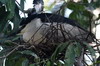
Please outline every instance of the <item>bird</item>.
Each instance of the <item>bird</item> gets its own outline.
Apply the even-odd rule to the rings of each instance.
[[[26,42],[30,41],[29,42],[31,45],[34,41],[34,44],[38,44],[42,39],[41,39],[46,32],[47,32],[50,27],[50,25],[57,26],[57,24],[63,24],[64,27],[67,32],[69,31],[69,33],[70,33],[72,38],[76,38],[75,37],[79,39],[84,38],[82,40],[87,38],[87,37],[89,33],[90,32],[80,26],[76,21],[65,17],[60,15],[49,13],[43,13],[39,14],[33,14],[25,19],[25,20],[20,23],[20,25],[24,26],[24,29],[22,26],[22,30],[19,32],[22,33],[23,37],[23,40]],[[59,31],[59,36],[61,36],[61,34]],[[33,39],[31,38],[34,37]]]
[[[75,38],[83,40],[87,39],[88,34],[90,34],[90,32],[85,29],[78,24],[77,21],[73,20],[57,14],[49,13],[42,13],[43,9],[43,4],[44,4],[43,0],[35,0],[33,1],[34,7],[34,12],[32,11],[28,17],[21,21],[20,26],[21,26],[17,32],[16,33],[16,34],[21,35],[22,35],[23,39],[25,42],[30,42],[28,43],[36,45],[38,44],[44,39],[46,39],[42,42],[46,42],[45,41],[48,37],[48,36],[52,35],[50,33],[52,32],[51,27],[56,27],[54,28],[58,30],[58,35],[61,39],[66,36],[66,39],[69,39],[69,36],[68,36],[70,33],[70,37],[71,39]],[[61,26],[62,26],[64,31],[67,32],[62,38],[62,34],[60,30],[57,29],[61,29],[60,25]],[[47,36],[45,35],[47,32]],[[89,40],[90,41],[91,41],[90,37]],[[56,26],[59,25],[58,27]],[[15,34],[14,32],[13,34]]]

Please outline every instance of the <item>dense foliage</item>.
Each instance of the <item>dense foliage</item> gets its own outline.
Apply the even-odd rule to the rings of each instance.
[[[25,0],[21,0],[19,4],[17,1],[18,0],[0,0],[0,45],[3,49],[0,53],[0,66],[4,66],[2,65],[5,64],[5,66],[55,66],[72,66],[76,63],[77,66],[81,66],[81,64],[83,64],[87,66],[89,65],[86,61],[86,60],[81,58],[82,56],[84,59],[84,55],[87,55],[87,57],[90,57],[88,56],[89,54],[90,55],[92,59],[89,60],[92,62],[91,66],[93,66],[100,63],[100,60],[96,62],[97,58],[95,58],[95,53],[99,51],[99,50],[94,51],[94,48],[89,45],[88,43],[84,42],[82,42],[82,43],[75,40],[66,42],[64,43],[60,43],[60,44],[56,46],[58,47],[54,46],[53,51],[51,51],[51,56],[43,57],[41,56],[44,55],[44,56],[46,55],[39,51],[39,49],[35,49],[34,46],[24,45],[26,44],[21,44],[22,42],[19,38],[19,36],[7,37],[10,34],[17,31],[19,27],[19,23],[20,23],[22,19],[19,13],[19,11],[24,11],[24,4]],[[80,25],[87,29],[90,25],[93,20],[94,19],[92,19],[94,15],[89,11],[90,8],[94,9],[98,8],[100,4],[100,0],[90,2],[89,4],[87,0],[81,0],[81,1],[76,3],[71,0],[65,1],[62,8],[56,13],[64,16],[66,8],[73,10],[73,11],[69,17],[70,18],[76,20],[80,23]],[[49,7],[46,7],[46,9],[48,9],[52,8],[56,1]],[[8,23],[11,22],[14,24],[14,28],[12,29],[11,25]],[[77,57],[77,62],[76,60]],[[97,48],[97,45],[96,46]],[[32,47],[34,48],[31,48]]]

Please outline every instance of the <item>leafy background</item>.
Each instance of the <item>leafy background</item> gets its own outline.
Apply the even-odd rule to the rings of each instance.
[[[86,49],[89,51],[85,51],[89,53],[84,53],[81,51],[84,50],[84,47],[78,42],[76,41],[70,41],[59,45],[54,51],[52,55],[48,58],[40,58],[35,51],[28,49],[20,49],[25,45],[20,45],[19,46],[20,42],[18,39],[19,36],[10,37],[6,38],[6,36],[12,33],[17,31],[20,23],[22,19],[20,13],[19,15],[19,11],[24,11],[24,4],[25,0],[21,0],[19,4],[17,1],[18,0],[0,0],[0,45],[3,49],[0,53],[0,66],[3,66],[5,62],[5,66],[55,66],[53,65],[60,66],[73,66],[73,65],[75,62],[75,58],[81,56],[82,53],[85,54],[89,54],[91,56],[92,60],[91,59],[92,64],[85,63],[86,60],[84,58],[83,62],[88,66],[93,66],[100,63],[100,59],[98,62],[97,58],[95,58],[96,51],[87,43],[83,42],[83,43],[86,47],[85,48]],[[67,7],[73,11],[70,15],[69,18],[76,20],[80,23],[80,25],[87,29],[90,25],[93,20],[94,22],[93,17],[94,16],[93,14],[91,11],[95,9],[99,7],[100,3],[100,0],[95,0],[97,1],[92,0],[90,3],[86,0],[80,0],[79,2],[75,2],[72,0],[66,0],[63,6],[57,13],[64,16],[66,12],[65,11]],[[55,4],[56,4],[56,0],[49,6],[46,6],[45,4],[45,9],[50,11]],[[59,57],[59,53],[63,53],[61,52],[65,52],[64,57],[63,59],[56,59]],[[14,26],[13,31],[10,24],[8,23],[11,22],[15,25]],[[45,0],[45,2],[47,2],[50,0]],[[98,48],[97,52],[99,52],[100,51]],[[18,43],[15,42],[13,41],[17,41]],[[69,43],[72,42],[72,44]],[[77,65],[80,66],[82,65]],[[90,11],[88,10],[92,10]],[[79,62],[78,64],[80,64]]]

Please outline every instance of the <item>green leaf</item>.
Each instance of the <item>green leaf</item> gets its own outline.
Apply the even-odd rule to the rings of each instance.
[[[11,32],[16,31],[19,28],[19,23],[20,23],[20,15],[19,15],[19,10],[16,4],[15,4],[15,0],[7,0],[8,2],[5,5],[6,6],[7,14],[5,13],[1,15],[2,16],[2,22],[0,22],[0,23],[2,23],[2,24],[0,24],[1,25],[0,27],[2,28],[0,30],[2,30],[5,29],[4,31],[7,32],[8,30],[5,30],[8,29],[9,25],[7,26],[6,24],[8,20],[11,20],[11,22],[13,22],[14,25],[14,30]],[[3,18],[3,15],[4,15],[4,18]],[[1,8],[4,9],[4,8]],[[3,11],[5,11],[3,10]],[[2,11],[2,10],[1,10]],[[1,20],[0,20],[1,21]],[[5,27],[6,26],[6,27]],[[4,28],[5,27],[5,28]]]
[[[21,37],[19,36],[14,36],[12,39],[12,41],[15,41],[19,39]]]
[[[8,0],[0,0],[0,2],[4,3],[5,4],[6,4]]]
[[[77,21],[78,21],[79,24],[85,28],[88,28],[90,26],[90,22],[89,22],[93,16],[93,14],[85,10],[83,11],[79,12],[81,11],[74,11],[70,14],[69,18],[73,19]]]
[[[21,61],[22,59],[23,58],[22,55],[17,52],[13,52],[12,54],[7,57],[6,62],[6,66],[17,66],[16,62],[17,63],[19,64],[21,62],[22,65],[22,62],[25,60]],[[21,65],[19,65],[17,65],[19,66]],[[25,59],[26,59],[26,58],[25,57]],[[20,61],[20,62],[19,63],[19,61]]]
[[[56,61],[56,58],[60,52],[61,53],[65,48],[67,48],[69,44],[69,42],[67,43],[61,43],[56,49],[52,55],[51,58],[52,61]]]
[[[7,17],[9,14],[9,12],[5,12],[5,14],[4,15],[0,15],[1,16],[3,17],[0,19],[0,32],[2,32],[7,23]]]
[[[76,46],[74,50],[75,52],[75,57],[79,57],[81,53],[82,47],[80,44],[81,43],[76,42],[75,46],[76,44]]]
[[[64,66],[64,61],[60,60],[57,62],[57,66]]]
[[[29,66],[36,66],[34,64],[30,64]]]
[[[99,8],[100,6],[100,0],[96,0],[96,1],[90,3],[92,4],[94,8]]]
[[[12,26],[8,23],[10,22],[7,22],[3,30],[3,32],[5,35],[9,34],[12,29]]]
[[[84,42],[83,44],[86,45],[87,49],[88,51],[89,49],[89,53],[90,52],[92,56],[95,56],[95,52],[93,48],[87,43]]]
[[[16,62],[15,66],[28,66],[28,61],[29,63],[28,59],[22,57]]]
[[[20,25],[21,19],[19,14],[19,10],[17,6],[17,4],[15,8],[15,13],[13,18],[11,19],[13,20],[11,20],[14,25],[13,31],[11,32],[16,32],[19,28],[19,23]]]
[[[11,66],[15,65],[16,61],[15,63],[15,60],[9,59],[10,60],[6,59],[6,61],[5,66]]]
[[[22,66],[28,66],[29,62],[29,60],[28,59],[24,59],[22,63]]]
[[[10,15],[9,15],[8,19],[12,19],[13,15],[14,17],[15,11],[15,0],[8,0],[7,4],[6,2],[7,10],[10,11]]]
[[[73,66],[73,65],[75,61],[75,50],[74,52],[75,47],[72,43],[71,45],[69,45],[66,51],[65,58],[65,65],[68,66]]]
[[[95,61],[97,62],[93,63],[93,65],[98,64],[98,66],[100,65],[100,61]]]
[[[49,61],[47,61],[46,66],[51,66],[51,62]]]
[[[38,56],[33,52],[29,50],[25,50],[20,52],[22,54],[30,55],[36,58],[38,58]]]
[[[83,0],[83,3],[87,3],[88,5],[88,0]]]
[[[2,32],[7,23],[8,18],[7,20],[7,18],[9,14],[9,12],[5,10],[5,6],[1,6],[0,9],[0,32]]]
[[[68,8],[75,11],[84,11],[85,9],[84,5],[78,3],[72,2],[68,2],[67,5]]]
[[[5,45],[9,47],[9,46],[13,47],[12,46],[14,47],[16,45],[11,42],[13,41],[7,40],[4,42]]]

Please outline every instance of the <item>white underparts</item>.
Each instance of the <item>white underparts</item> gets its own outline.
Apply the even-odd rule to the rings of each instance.
[[[25,26],[25,27],[21,32],[23,36],[23,40],[26,42],[28,42],[32,44],[34,42],[40,39],[42,36],[38,30],[41,25],[41,20],[37,18],[33,20]],[[37,31],[38,31],[38,32],[37,33]],[[32,38],[33,37],[35,38]],[[34,40],[31,40],[32,39]]]
[[[60,29],[60,24],[62,26],[63,30],[64,30],[70,34],[71,34],[71,37],[73,37],[77,36],[77,38],[82,38],[81,34],[87,35],[83,33],[85,33],[85,32],[77,27],[70,25],[66,23],[59,23],[59,25],[57,28],[57,22],[51,23],[43,22],[45,23],[41,22],[42,21],[38,18],[37,18],[33,20],[25,26],[25,27],[21,32],[22,36],[23,34],[23,39],[25,42],[29,42],[31,44],[37,44],[42,40],[44,40],[42,39],[46,37],[44,36],[53,25],[55,28]],[[59,29],[58,31],[58,36],[60,36],[61,38],[62,34],[61,31]],[[66,37],[68,37],[68,35],[66,32]]]

